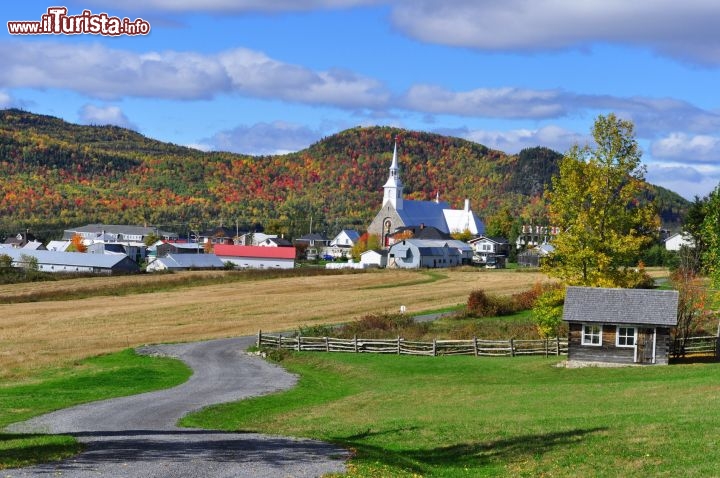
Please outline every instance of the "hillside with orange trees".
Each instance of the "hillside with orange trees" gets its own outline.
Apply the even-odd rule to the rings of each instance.
[[[512,211],[512,217],[541,220],[544,209],[542,194],[556,170],[560,154],[544,148],[532,148],[512,156],[460,138],[387,127],[356,127],[328,137],[297,153],[273,156],[253,156],[221,152],[204,152],[151,139],[120,127],[75,125],[53,117],[10,109],[0,111],[0,237],[28,228],[45,240],[57,237],[64,227],[93,223],[151,224],[183,233],[190,227],[200,227],[261,224],[269,231],[294,236],[312,228],[332,234],[344,227],[365,228],[379,207],[396,136],[399,141],[399,157],[407,198],[433,199],[438,191],[442,199],[459,208],[466,196],[479,216],[485,220],[500,211]],[[649,196],[660,201],[665,223],[677,222],[688,202],[663,188],[653,188]]]

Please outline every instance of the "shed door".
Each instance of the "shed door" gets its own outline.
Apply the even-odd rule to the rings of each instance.
[[[654,363],[655,335],[655,330],[652,328],[639,328],[638,331],[636,355],[636,363]]]

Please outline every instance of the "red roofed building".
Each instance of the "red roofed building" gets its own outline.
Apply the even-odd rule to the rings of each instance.
[[[293,247],[269,247],[216,244],[214,247],[214,254],[220,258],[223,262],[232,262],[236,267],[243,268],[276,268],[289,269],[294,268],[294,264],[297,250]]]

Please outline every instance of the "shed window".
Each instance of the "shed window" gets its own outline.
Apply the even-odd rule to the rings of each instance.
[[[636,327],[625,327],[617,326],[616,342],[616,346],[621,347],[634,347],[636,340]]]
[[[602,326],[597,324],[584,324],[582,334],[582,345],[586,345],[599,346],[602,344]]]

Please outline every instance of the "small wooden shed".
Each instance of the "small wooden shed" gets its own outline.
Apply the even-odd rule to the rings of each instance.
[[[670,344],[670,332],[677,324],[678,292],[672,291],[578,287],[568,287],[563,312],[563,320],[569,324],[568,347],[568,361],[624,364],[668,364]]]

